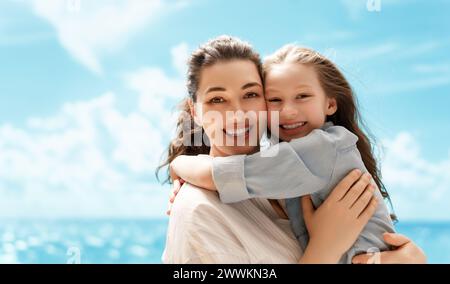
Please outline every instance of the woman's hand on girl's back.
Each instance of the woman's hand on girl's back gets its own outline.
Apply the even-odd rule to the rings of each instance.
[[[355,264],[377,264],[377,262],[381,264],[426,264],[426,256],[422,249],[419,247],[407,237],[400,234],[394,233],[385,233],[383,236],[386,243],[395,247],[397,247],[393,250],[379,253],[379,257],[376,257],[372,254],[364,254],[356,256],[351,260]]]

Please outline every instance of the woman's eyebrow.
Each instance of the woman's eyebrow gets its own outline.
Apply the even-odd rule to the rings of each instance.
[[[261,84],[260,84],[256,82],[252,82],[248,83],[242,86],[241,88],[242,90],[256,86],[262,87]]]
[[[222,91],[226,91],[226,89],[222,87],[211,87],[207,89],[205,93],[206,94],[211,93],[209,92]]]
[[[215,87],[211,87],[206,90],[205,94],[207,94],[211,92],[220,91],[226,91],[226,88],[217,86]],[[260,86],[262,85],[256,82],[251,82],[246,84],[241,87],[242,90],[256,86],[262,87]]]

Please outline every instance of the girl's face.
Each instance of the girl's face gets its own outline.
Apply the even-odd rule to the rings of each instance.
[[[319,81],[314,67],[296,63],[280,63],[272,66],[266,75],[265,81],[266,87],[266,98],[269,115],[270,116],[271,111],[279,111],[279,138],[285,141],[306,136],[313,130],[322,127],[326,120],[326,116],[334,114],[337,109],[336,99],[327,97]]]
[[[261,80],[256,66],[251,60],[231,60],[217,63],[211,66],[205,67],[201,72],[196,104],[191,108],[197,124],[201,125],[209,139],[211,148],[210,154],[214,156],[225,156],[237,154],[245,154],[257,151],[263,130],[266,126],[267,116],[267,109]]]

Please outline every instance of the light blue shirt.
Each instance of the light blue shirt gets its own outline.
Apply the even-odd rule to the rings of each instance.
[[[334,187],[352,170],[357,168],[363,172],[367,172],[356,144],[358,137],[342,126],[334,126],[331,122],[327,122],[321,129],[315,129],[309,135],[287,142],[283,142],[271,147],[279,147],[277,154],[269,157],[263,155],[259,152],[251,155],[239,155],[224,157],[214,157],[213,162],[213,178],[222,202],[231,203],[253,198],[286,199],[286,207],[292,229],[302,248],[306,248],[309,238],[302,214],[299,197],[304,195],[311,194],[313,203],[316,208],[324,201]],[[363,253],[389,250],[389,246],[383,241],[383,232],[394,232],[394,227],[387,207],[379,190],[375,189],[375,194],[380,201],[374,214],[350,250],[341,258],[340,263],[351,263],[353,256]]]

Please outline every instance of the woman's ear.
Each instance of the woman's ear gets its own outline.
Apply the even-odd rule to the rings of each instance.
[[[327,98],[327,104],[326,115],[330,116],[334,114],[337,110],[337,102],[335,98]]]
[[[202,126],[201,111],[202,110],[198,110],[197,112],[196,106],[199,104],[195,104],[192,99],[188,99],[188,102],[191,116],[193,117],[194,121],[197,125]],[[200,116],[198,115],[199,113],[200,115]]]

